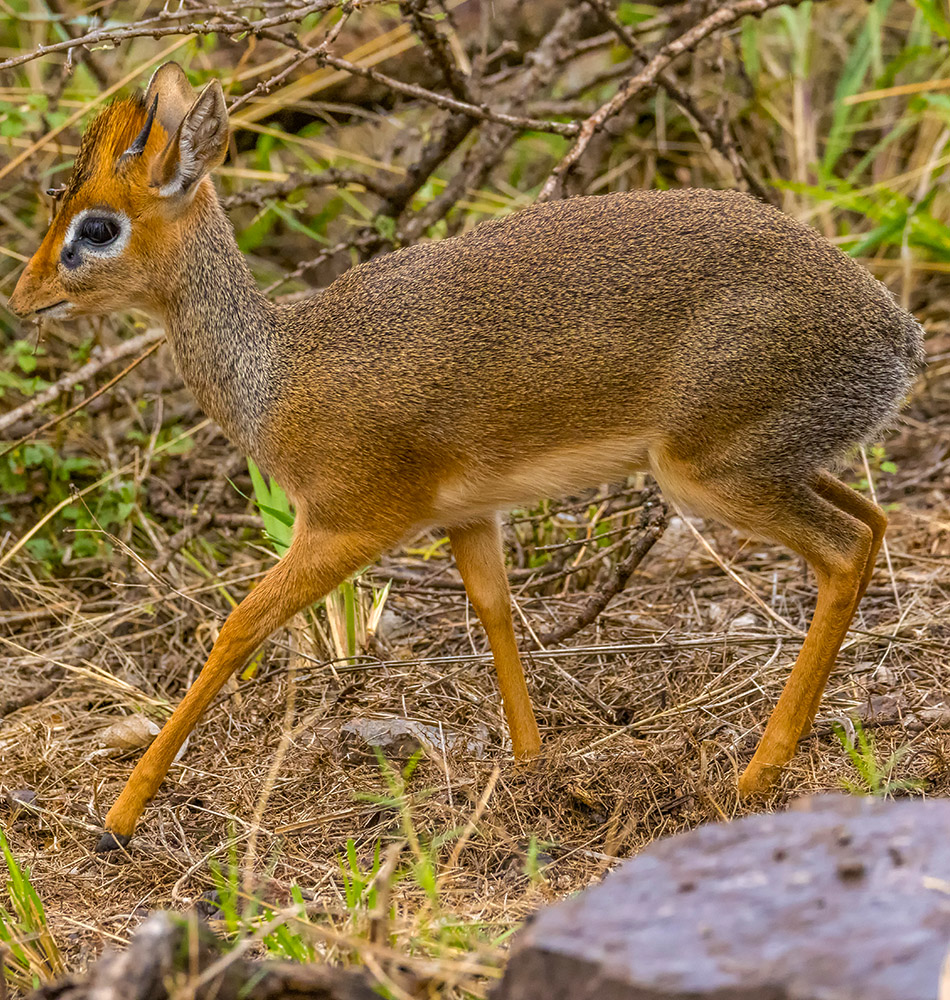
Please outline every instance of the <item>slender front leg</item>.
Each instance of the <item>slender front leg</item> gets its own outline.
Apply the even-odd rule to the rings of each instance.
[[[200,674],[137,765],[105,820],[106,832],[97,844],[97,851],[108,851],[127,844],[145,807],[159,788],[176,754],[204,712],[233,672],[241,667],[265,638],[297,612],[315,602],[367,562],[375,559],[385,544],[365,535],[335,534],[305,528],[296,535],[290,549],[228,617]]]
[[[497,519],[476,521],[450,529],[449,536],[456,562],[470,600],[484,627],[490,643],[515,757],[526,758],[535,756],[540,748],[540,737],[533,711],[515,638],[508,583],[505,567],[500,526]]]

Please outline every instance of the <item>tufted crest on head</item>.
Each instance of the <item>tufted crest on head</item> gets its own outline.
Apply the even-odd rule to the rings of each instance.
[[[175,63],[165,63],[154,74],[145,93],[112,102],[93,120],[84,133],[67,188],[68,195],[73,195],[92,178],[107,179],[114,176],[155,188],[164,188],[162,196],[184,193],[205,174],[225,158],[228,138],[227,115],[220,83],[212,80],[197,97],[181,68]]]
[[[175,246],[189,226],[199,227],[202,208],[213,195],[208,173],[225,159],[229,135],[227,112],[220,83],[214,79],[197,96],[180,66],[167,62],[156,71],[144,93],[110,103],[86,128],[57,213],[41,245],[22,274],[10,300],[11,308],[22,314],[47,311],[56,316],[104,312],[140,303],[153,284],[155,262],[164,258],[174,262]]]
[[[111,102],[85,129],[66,187],[66,196],[71,199],[92,181],[104,181],[122,176],[128,177],[129,169],[137,165],[142,171],[151,156],[157,156],[170,138],[163,128],[151,119],[143,95],[136,96]],[[137,180],[145,180],[144,172]]]

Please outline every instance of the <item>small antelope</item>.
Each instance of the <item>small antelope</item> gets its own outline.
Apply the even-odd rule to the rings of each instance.
[[[284,305],[269,303],[255,285],[208,174],[225,159],[230,130],[221,85],[214,80],[196,96],[179,66],[169,62],[155,72],[145,95],[111,103],[86,130],[60,209],[9,300],[16,313],[64,318],[136,307],[163,322],[178,367],[200,404],[234,442],[279,480],[297,507],[292,547],[228,617],[201,673],[136,767],[106,819],[99,851],[125,845],[181,745],[224,683],[272,631],[389,548],[428,525],[446,528],[467,593],[489,637],[515,758],[536,755],[541,743],[516,645],[498,514],[518,505],[649,470],[667,495],[688,508],[795,550],[813,567],[819,585],[816,612],[791,674],[738,788],[743,795],[766,791],[809,731],[842,640],[868,583],[887,523],[883,511],[827,471],[846,452],[890,421],[922,362],[922,330],[878,281],[809,228],[743,194],[702,190],[627,193],[554,201],[487,223],[460,237],[409,247],[352,268],[317,297]]]

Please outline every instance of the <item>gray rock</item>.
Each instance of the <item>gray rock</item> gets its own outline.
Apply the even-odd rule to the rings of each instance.
[[[753,816],[660,841],[608,875],[603,883],[540,913],[515,940],[506,973],[492,1000],[864,1000],[937,1000],[943,964],[950,950],[950,800],[880,800],[829,796],[800,801],[788,813]]]

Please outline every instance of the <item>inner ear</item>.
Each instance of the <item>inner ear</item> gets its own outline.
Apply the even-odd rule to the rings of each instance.
[[[214,79],[202,91],[182,120],[176,133],[152,167],[151,183],[164,198],[192,194],[198,181],[225,159],[228,147],[229,131],[227,110],[220,82]]]
[[[145,98],[146,106],[150,107],[155,97],[159,97],[155,116],[169,136],[174,136],[195,100],[195,93],[184,72],[176,62],[168,62],[157,68],[148,85]]]

